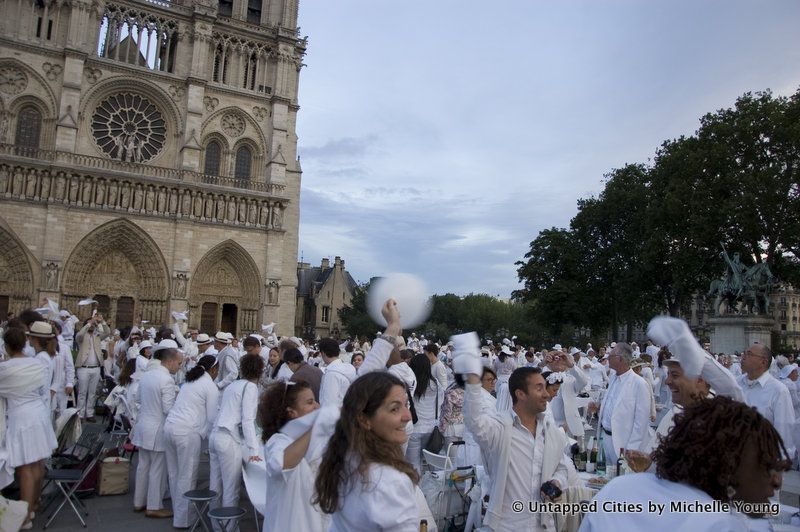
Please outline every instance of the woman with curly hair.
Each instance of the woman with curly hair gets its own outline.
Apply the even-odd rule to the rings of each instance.
[[[308,428],[297,440],[280,431],[289,421],[300,418],[320,408],[314,397],[313,391],[307,382],[278,381],[267,388],[260,402],[258,415],[259,423],[262,428],[262,440],[265,444],[264,453],[266,463],[267,485],[266,518],[264,522],[263,532],[281,531],[293,529],[311,532],[323,532],[326,523],[322,514],[311,503],[314,475],[306,456],[311,439],[312,429]]]
[[[743,514],[726,510],[738,508],[737,503],[768,504],[768,500],[781,485],[782,474],[790,465],[783,441],[772,425],[753,408],[743,403],[721,396],[696,402],[675,417],[675,425],[653,454],[657,472],[625,475],[612,480],[594,499],[598,504],[598,513],[588,513],[579,530],[586,532],[616,529],[631,530],[677,530],[712,531],[749,530]],[[608,513],[607,504],[619,501],[642,505],[644,512]],[[664,505],[662,513],[646,511],[650,502]],[[690,510],[697,503],[708,506],[712,511]]]
[[[315,500],[323,512],[332,515],[330,532],[370,532],[378,530],[390,530],[398,532],[417,532],[420,522],[420,510],[417,504],[418,475],[414,467],[407,462],[402,451],[402,446],[407,440],[406,426],[411,417],[405,385],[399,378],[387,372],[376,372],[359,377],[349,388],[344,398],[341,414],[322,460],[315,484],[316,495]]]

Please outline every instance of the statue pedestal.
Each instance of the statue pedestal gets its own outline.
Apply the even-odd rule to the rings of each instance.
[[[741,353],[752,344],[757,342],[771,348],[771,332],[776,321],[769,316],[759,315],[731,315],[729,316],[716,316],[708,319],[707,322],[711,329],[710,341],[711,345],[711,351],[715,353],[723,353],[731,355],[735,352]]]

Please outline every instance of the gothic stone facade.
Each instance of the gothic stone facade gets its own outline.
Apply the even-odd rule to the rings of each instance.
[[[291,334],[294,324],[301,168],[296,157],[296,125],[298,80],[307,41],[297,35],[297,0],[0,0],[0,221],[0,312],[16,312],[51,297],[80,316],[89,311],[76,305],[80,298],[93,297],[116,327],[128,326],[137,316],[154,324],[169,321],[169,310],[190,310],[190,324],[211,332],[221,328],[239,333],[259,329],[261,323],[276,321],[279,334]]]
[[[297,310],[295,326],[295,335],[306,338],[339,337],[343,332],[338,312],[345,306],[350,304],[357,284],[350,273],[345,270],[345,261],[336,255],[332,266],[328,258],[322,259],[320,267],[311,267],[309,263],[299,262],[297,266]]]

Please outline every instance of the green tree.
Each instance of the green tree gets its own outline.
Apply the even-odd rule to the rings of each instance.
[[[369,282],[356,287],[350,303],[339,310],[339,317],[343,327],[350,336],[365,336],[373,340],[379,328],[368,315],[366,304],[366,296],[369,286]]]

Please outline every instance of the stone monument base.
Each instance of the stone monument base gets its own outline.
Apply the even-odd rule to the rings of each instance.
[[[716,316],[708,319],[707,323],[711,327],[710,344],[712,353],[722,353],[730,355],[736,352],[741,353],[748,347],[754,343],[759,343],[771,348],[771,334],[775,321],[772,317],[751,315],[731,315],[729,316]]]

